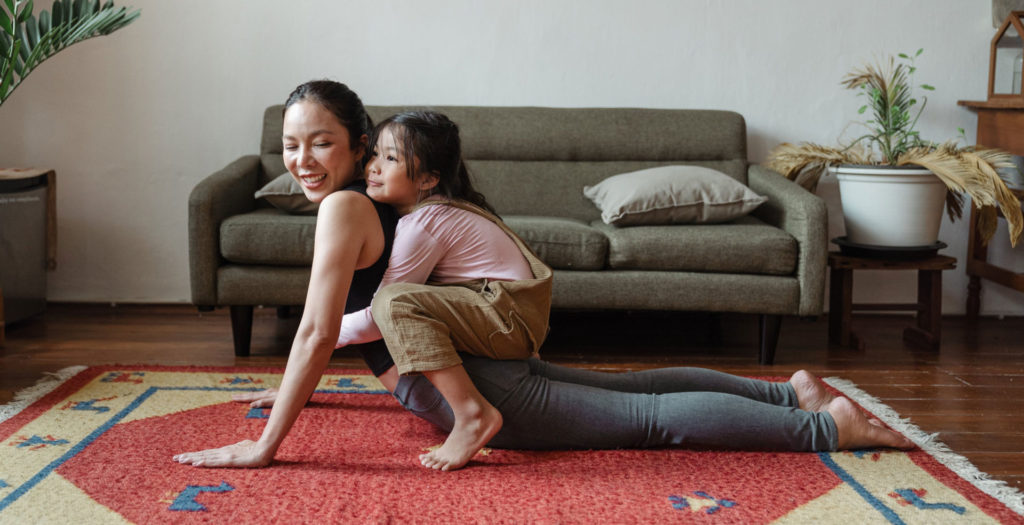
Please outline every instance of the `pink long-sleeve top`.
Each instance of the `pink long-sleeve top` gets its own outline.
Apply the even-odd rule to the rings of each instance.
[[[390,284],[399,282],[422,284],[427,282],[452,283],[477,279],[500,280],[506,281],[532,279],[533,274],[527,261],[512,238],[493,222],[475,213],[451,206],[432,205],[422,207],[402,217],[397,224],[394,243],[388,266],[377,291]],[[361,310],[344,315],[337,347],[374,341],[383,338],[373,319],[371,308]]]

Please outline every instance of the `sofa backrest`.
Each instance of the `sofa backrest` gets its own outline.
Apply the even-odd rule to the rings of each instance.
[[[557,216],[588,220],[599,218],[599,211],[582,193],[584,186],[595,184],[612,175],[658,166],[676,164],[696,164],[719,170],[746,184],[747,153],[745,123],[741,115],[731,111],[615,108],[557,108],[523,107],[434,106],[429,109],[445,113],[460,126],[464,156],[477,186],[500,214]],[[282,105],[266,109],[261,149],[264,183],[285,171],[281,155]],[[400,106],[367,106],[374,123],[409,107]]]

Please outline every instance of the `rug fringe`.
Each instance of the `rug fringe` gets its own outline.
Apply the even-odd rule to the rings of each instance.
[[[958,475],[1019,514],[1024,515],[1024,493],[1000,480],[992,479],[989,474],[981,471],[966,458],[956,453],[938,439],[938,433],[929,434],[910,422],[910,418],[902,418],[896,411],[873,396],[862,390],[849,380],[836,377],[823,378],[826,383],[835,388],[877,417],[892,428],[909,438],[922,449]]]
[[[26,408],[36,401],[55,389],[64,382],[87,368],[86,366],[71,366],[52,373],[48,372],[34,386],[26,388],[16,393],[11,403],[0,406],[0,423],[6,421]]]

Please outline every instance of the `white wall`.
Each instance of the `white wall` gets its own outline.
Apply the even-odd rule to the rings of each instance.
[[[499,2],[456,1],[408,2],[129,0],[144,11],[139,21],[115,34],[75,46],[44,63],[0,109],[0,166],[53,166],[59,175],[59,268],[50,276],[49,299],[57,301],[188,302],[186,202],[193,184],[239,156],[258,151],[262,108],[282,101],[294,85],[312,78],[329,77],[349,83],[368,104],[598,106],[732,109],[747,118],[751,160],[760,162],[779,141],[833,142],[856,116],[860,100],[837,84],[845,72],[876,55],[923,49],[918,80],[937,86],[920,126],[926,137],[943,141],[963,126],[972,139],[976,116],[955,104],[958,99],[985,99],[988,45],[993,33],[990,0],[819,1],[707,0],[576,1],[526,0]],[[905,301],[913,296],[913,276],[890,273],[858,276],[857,301]],[[1024,295],[985,283],[984,313],[1024,315]],[[962,313],[967,280],[962,267],[944,274],[945,312]],[[940,237],[951,246],[945,252],[962,260],[966,253],[967,221],[944,224]],[[1024,271],[1023,247],[1010,251],[1001,228],[990,259]],[[834,181],[826,181],[820,191],[836,207]],[[833,236],[841,233],[838,216],[833,218]]]

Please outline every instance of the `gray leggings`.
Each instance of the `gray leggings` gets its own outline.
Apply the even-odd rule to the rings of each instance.
[[[777,383],[744,378],[701,368],[668,368],[628,373],[606,373],[569,368],[534,359],[523,361],[499,361],[460,353],[464,367],[482,394],[503,414],[504,426],[488,445],[497,448],[526,449],[600,449],[675,446],[702,449],[797,451],[829,451],[837,449],[837,429],[830,414],[800,411],[794,389],[788,382]],[[394,395],[407,410],[448,432],[452,429],[453,415],[445,400],[422,375],[400,376]]]

